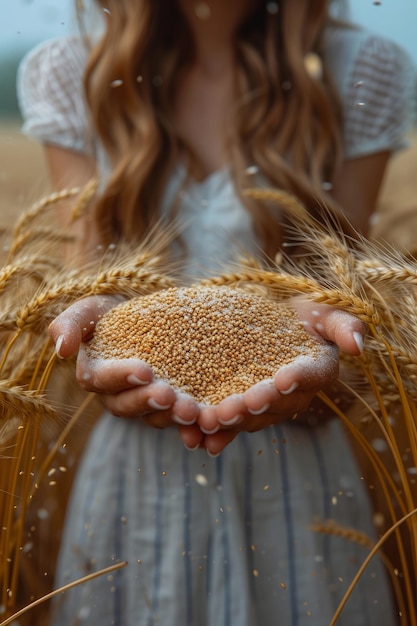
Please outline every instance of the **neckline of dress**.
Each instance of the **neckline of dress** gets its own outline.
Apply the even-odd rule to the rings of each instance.
[[[189,179],[190,186],[195,188],[200,189],[212,186],[214,181],[219,181],[223,182],[230,178],[230,169],[229,165],[225,165],[208,173],[203,179],[199,180],[191,176]],[[174,169],[179,173],[183,181],[188,175],[187,170],[183,162],[179,162]]]

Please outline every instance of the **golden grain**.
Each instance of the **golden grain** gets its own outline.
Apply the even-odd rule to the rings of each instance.
[[[302,326],[293,310],[286,306],[271,302],[257,295],[238,289],[196,286],[188,288],[172,289],[132,300],[122,304],[103,316],[88,347],[89,357],[109,359],[139,358],[149,362],[158,377],[168,380],[172,385],[191,395],[199,402],[214,404],[232,393],[242,393],[258,381],[271,378],[281,366],[289,363],[299,356],[304,355],[316,358],[319,344]]]

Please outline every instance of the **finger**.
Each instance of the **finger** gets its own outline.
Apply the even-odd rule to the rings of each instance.
[[[77,379],[80,385],[86,390],[98,393],[113,394],[132,388],[142,387],[152,382],[153,378],[153,372],[149,365],[145,362],[138,359],[123,359],[119,360],[113,359],[92,359],[87,355],[86,346],[82,345],[77,358],[76,373]]]
[[[233,441],[238,434],[238,431],[226,430],[222,430],[210,435],[206,435],[204,438],[203,445],[206,449],[209,455],[214,457],[219,455],[231,441]]]
[[[261,413],[255,414],[247,412],[243,415],[243,419],[235,426],[223,432],[255,432],[266,428],[274,424],[278,424],[291,419],[296,419],[297,415],[306,411],[314,396],[314,392],[298,392],[292,397],[282,396],[278,395],[278,399],[270,404],[269,408]]]
[[[177,392],[175,401],[172,410],[172,420],[179,425],[188,426],[196,422],[199,414],[199,407],[196,401],[189,395]]]
[[[220,402],[217,408],[218,422],[224,427],[233,427],[241,423],[247,410],[242,394],[233,394]]]
[[[364,340],[366,333],[366,325],[355,317],[341,310],[331,308],[325,312],[323,319],[323,332],[322,337],[336,344],[338,348],[347,354],[354,356],[358,356],[362,353],[364,345]]]
[[[78,350],[81,343],[88,340],[93,334],[96,324],[103,314],[120,302],[120,298],[115,296],[91,296],[77,302],[72,305],[57,317],[49,326],[49,333],[51,338],[55,344],[57,354],[63,358],[69,357],[75,354]]]
[[[264,380],[254,385],[243,394],[243,401],[248,413],[252,415],[261,415],[266,412],[267,412],[271,405],[279,400],[279,393],[275,385],[273,380]]]
[[[298,414],[305,411],[310,404],[315,394],[314,392],[301,392],[299,391],[292,396],[279,396],[277,401],[271,403],[270,407],[265,412],[255,415],[247,414],[242,423],[237,426],[237,429],[248,432],[254,432],[274,424],[278,424],[289,419],[295,419]]]
[[[195,450],[201,447],[205,435],[201,432],[200,428],[196,425],[192,425],[190,426],[179,426],[178,429],[181,438],[185,446],[189,450]]]
[[[337,377],[339,370],[339,354],[337,345],[322,345],[316,358],[304,356],[296,358],[291,364],[281,367],[275,375],[273,380],[276,390],[283,396],[287,396],[299,391],[316,391],[325,387],[329,384]]]
[[[202,432],[207,435],[213,434],[218,431],[220,426],[217,411],[217,407],[208,405],[201,405],[198,420],[198,424]]]
[[[105,394],[101,397],[104,403],[113,415],[132,418],[138,417],[142,417],[154,412],[168,412],[171,423],[172,407],[175,401],[175,392],[167,383],[158,381],[142,387],[135,387],[116,394],[109,395]]]
[[[348,354],[354,356],[361,354],[366,333],[366,325],[353,315],[335,308],[331,306],[315,304],[304,300],[297,303],[297,310],[299,317],[306,329],[320,336],[320,337],[337,345],[339,349]]]

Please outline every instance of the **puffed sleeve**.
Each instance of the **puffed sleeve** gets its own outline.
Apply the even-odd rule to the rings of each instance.
[[[386,150],[395,151],[406,145],[405,136],[411,128],[415,113],[416,75],[416,69],[407,54],[393,42],[380,36],[370,34],[364,36],[356,51],[344,83],[345,90],[343,94],[345,151],[347,158],[359,157]]]
[[[88,124],[88,115],[83,93],[83,85],[82,80],[87,54],[82,41],[74,36],[44,42],[28,53],[21,62],[17,77],[17,92],[20,109],[24,120],[22,132],[33,137],[43,143],[47,143],[84,153],[89,152],[87,132]]]

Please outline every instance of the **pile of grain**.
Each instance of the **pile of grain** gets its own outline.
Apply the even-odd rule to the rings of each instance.
[[[232,393],[242,393],[257,382],[272,377],[280,367],[303,355],[316,358],[319,345],[311,335],[305,331],[293,310],[286,306],[239,289],[199,286],[187,288],[169,289],[125,302],[108,312],[97,325],[95,334],[87,349],[88,357],[98,359],[140,358],[150,364],[157,377],[167,380],[175,387],[189,394],[202,403],[215,404]]]

